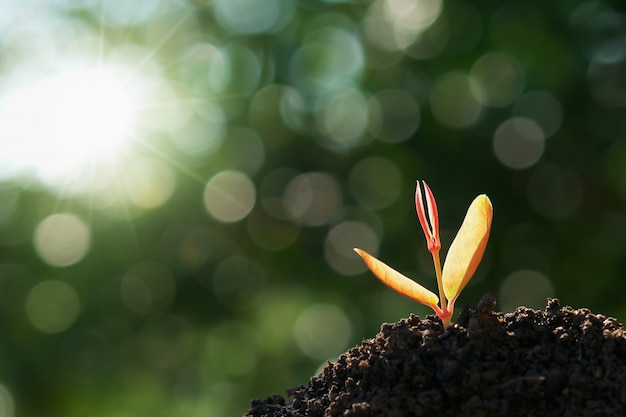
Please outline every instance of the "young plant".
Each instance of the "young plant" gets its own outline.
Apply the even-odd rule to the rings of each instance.
[[[407,277],[361,249],[354,249],[362,258],[373,274],[387,286],[405,296],[432,308],[442,321],[446,328],[450,326],[455,302],[459,295],[473,275],[484,254],[490,230],[493,210],[491,202],[485,194],[476,197],[471,204],[460,228],[448,251],[442,272],[439,254],[441,244],[439,234],[439,221],[436,203],[432,192],[426,183],[422,180],[423,188],[418,180],[416,189],[415,200],[418,217],[426,238],[428,250],[431,252],[435,268],[441,302],[439,307],[439,296]]]

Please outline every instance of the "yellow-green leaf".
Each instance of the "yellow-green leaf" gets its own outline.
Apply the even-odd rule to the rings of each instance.
[[[435,310],[439,301],[438,297],[432,292],[384,263],[361,249],[353,249],[360,255],[372,273],[387,286],[401,294],[413,300],[429,306]]]
[[[474,273],[484,254],[491,226],[493,209],[490,199],[485,195],[478,195],[468,209],[466,216],[454,240],[451,245],[445,260],[442,277],[445,296],[452,305]]]

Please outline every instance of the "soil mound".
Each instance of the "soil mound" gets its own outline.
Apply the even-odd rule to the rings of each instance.
[[[288,391],[288,400],[276,394],[264,400],[255,400],[246,415],[252,417],[284,417],[291,416],[324,417],[495,416],[626,416],[626,339],[621,323],[583,308],[561,307],[557,299],[549,299],[544,312],[520,306],[514,313],[494,313],[495,299],[487,294],[475,309],[466,307],[459,316],[458,322],[445,331],[438,317],[430,316],[423,319],[413,315],[394,324],[384,324],[378,334],[341,355],[335,363],[330,363],[306,385]]]

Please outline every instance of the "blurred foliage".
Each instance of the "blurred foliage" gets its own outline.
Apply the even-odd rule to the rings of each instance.
[[[370,275],[351,248],[359,245],[430,288],[435,288],[432,266],[413,207],[415,179],[426,179],[437,197],[445,252],[473,196],[486,192],[495,207],[492,235],[483,264],[458,303],[474,305],[485,291],[495,293],[501,310],[510,311],[521,304],[542,309],[546,297],[559,297],[562,303],[624,318],[626,314],[626,153],[626,19],[623,2],[596,1],[334,0],[149,0],[26,0],[0,4],[0,416],[241,416],[251,400],[304,383],[328,360],[377,331],[381,323],[430,312],[388,290]]]

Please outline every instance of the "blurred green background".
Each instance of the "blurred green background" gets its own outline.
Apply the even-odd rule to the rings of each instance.
[[[305,383],[326,361],[377,332],[381,323],[431,311],[388,290],[369,273],[351,248],[362,247],[435,291],[434,271],[414,209],[415,179],[426,179],[438,198],[444,253],[474,196],[487,192],[495,207],[492,235],[482,265],[456,305],[475,304],[485,292],[495,293],[501,311],[512,311],[520,304],[543,309],[546,297],[559,297],[562,303],[626,319],[626,19],[623,2],[596,1],[332,0],[28,0],[0,2],[0,416],[238,416],[248,409],[249,401]]]

